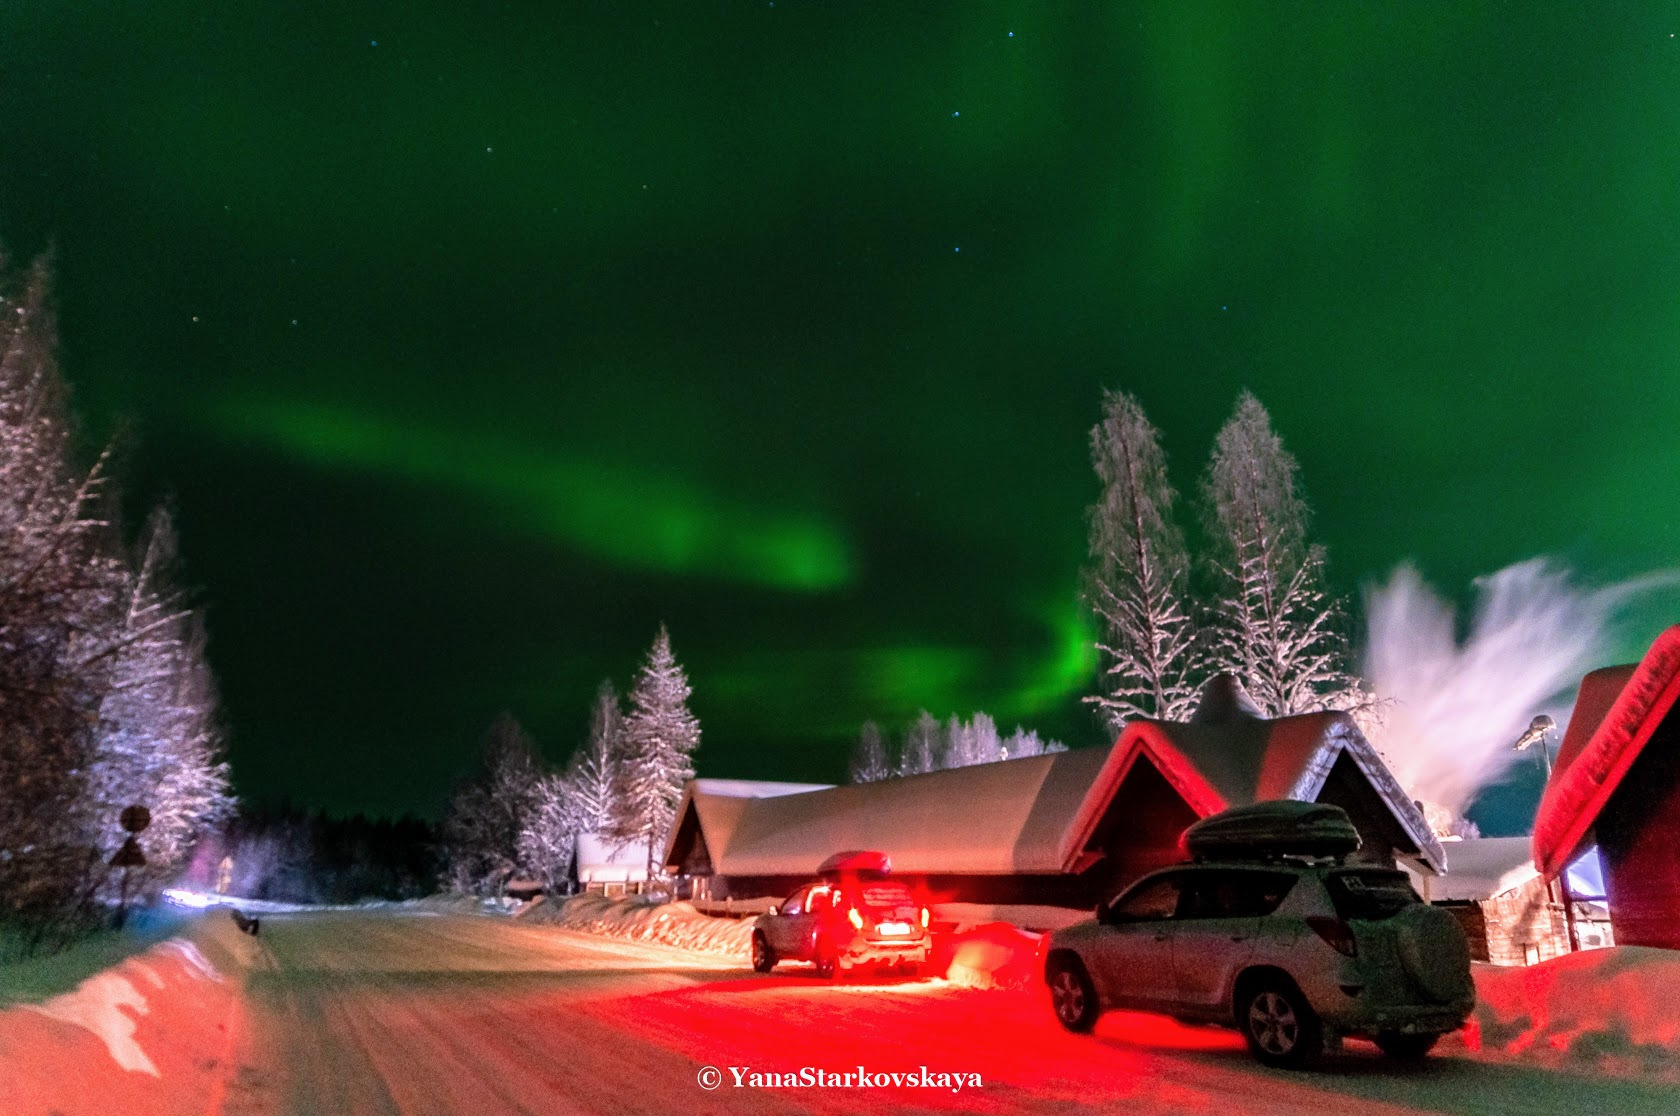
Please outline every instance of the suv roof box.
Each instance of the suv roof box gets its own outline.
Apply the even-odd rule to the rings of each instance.
[[[833,854],[819,865],[816,873],[820,876],[828,876],[843,873],[871,873],[888,874],[891,868],[890,861],[886,853],[878,851],[848,850]]]
[[[1185,830],[1180,842],[1182,850],[1195,859],[1295,856],[1300,857],[1342,857],[1359,849],[1362,840],[1346,812],[1335,805],[1280,799],[1232,808],[1198,821]]]

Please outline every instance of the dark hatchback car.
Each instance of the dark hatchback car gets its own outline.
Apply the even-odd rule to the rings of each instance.
[[[755,921],[751,945],[753,969],[767,973],[781,960],[810,961],[820,977],[828,978],[865,968],[919,973],[930,951],[929,910],[915,899],[908,887],[890,876],[890,865],[884,854],[851,852],[835,855],[819,867],[818,878],[795,889],[786,900]]]

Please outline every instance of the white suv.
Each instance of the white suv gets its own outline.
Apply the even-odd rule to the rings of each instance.
[[[1145,876],[1098,911],[1098,919],[1056,931],[1048,938],[1045,973],[1056,1017],[1071,1032],[1090,1031],[1102,1010],[1114,1008],[1160,1012],[1180,1019],[1237,1026],[1257,1059],[1272,1066],[1298,1067],[1343,1035],[1367,1036],[1392,1057],[1420,1058],[1442,1034],[1459,1028],[1475,1005],[1467,942],[1453,916],[1423,903],[1401,871],[1329,860],[1246,857],[1176,866]]]

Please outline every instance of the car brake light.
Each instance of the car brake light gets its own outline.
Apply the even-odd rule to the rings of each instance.
[[[854,907],[849,910],[848,916],[849,920],[855,928],[861,930],[863,927],[863,920],[857,908]]]
[[[1348,957],[1357,957],[1357,944],[1350,926],[1344,920],[1321,916],[1311,916],[1305,920],[1309,927],[1324,941],[1339,952]]]
[[[930,920],[930,913],[928,908],[924,907],[921,910],[921,925],[924,930],[929,926]]]

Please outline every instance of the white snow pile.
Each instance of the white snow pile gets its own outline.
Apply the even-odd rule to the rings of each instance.
[[[377,901],[362,905],[366,907],[394,909],[409,912],[448,914],[508,914],[516,912],[521,906],[521,901],[507,897],[484,898],[468,894],[456,893],[441,893],[418,899],[395,901]]]
[[[568,929],[663,944],[696,951],[745,959],[748,955],[753,922],[705,915],[686,902],[651,903],[638,898],[610,899],[598,894],[587,893],[567,899],[534,904],[520,915],[527,922],[554,925]]]
[[[1680,1076],[1680,952],[1631,946],[1571,953],[1527,968],[1476,966],[1477,1008],[1462,1034],[1467,1047],[1485,1057],[1530,1060],[1548,1065],[1620,1073]]]
[[[72,990],[0,1010],[0,1110],[8,1115],[37,1112],[96,1113],[119,1111],[126,1116],[150,1116],[213,1109],[225,1078],[225,1064],[242,996],[245,972],[260,961],[264,950],[256,940],[240,933],[229,919],[212,915],[184,928],[185,934],[155,945],[81,981]]]

